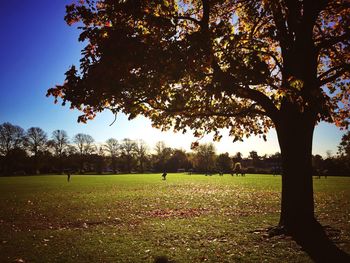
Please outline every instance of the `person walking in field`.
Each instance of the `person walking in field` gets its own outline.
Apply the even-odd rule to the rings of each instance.
[[[167,173],[165,171],[162,175],[162,180],[166,180]]]
[[[70,178],[71,176],[70,172],[67,172],[67,182],[70,182]]]

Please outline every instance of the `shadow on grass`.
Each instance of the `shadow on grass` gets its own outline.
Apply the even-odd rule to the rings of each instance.
[[[329,227],[323,227],[320,223],[316,222],[312,226],[307,229],[304,229],[304,231],[298,231],[297,233],[291,234],[293,238],[302,248],[310,257],[313,261],[318,262],[350,262],[350,255],[338,248],[330,238],[327,234],[326,229],[333,230]]]
[[[159,256],[155,258],[154,263],[175,263],[175,261],[169,260],[167,256]]]

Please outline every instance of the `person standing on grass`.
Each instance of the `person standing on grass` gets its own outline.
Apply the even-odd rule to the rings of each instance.
[[[167,173],[165,171],[162,175],[162,180],[166,180]]]
[[[69,171],[67,173],[67,182],[70,182],[70,179],[71,175]]]

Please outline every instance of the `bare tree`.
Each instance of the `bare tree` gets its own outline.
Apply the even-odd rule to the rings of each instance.
[[[4,174],[11,173],[13,164],[17,161],[18,154],[10,154],[15,151],[20,149],[23,143],[24,131],[21,127],[14,125],[8,122],[6,122],[0,125],[0,156],[4,156],[3,160],[0,167]],[[18,168],[18,163],[15,167]]]
[[[20,127],[12,124],[8,122],[6,122],[0,125],[0,154],[6,156],[7,156],[10,151],[16,148],[20,147],[23,141],[24,134],[24,130]]]
[[[126,138],[127,139],[123,139],[121,146],[121,154],[124,161],[125,170],[130,174],[135,160],[134,158],[136,153],[136,144],[133,140]]]
[[[94,141],[93,137],[89,135],[81,133],[79,133],[74,136],[73,141],[76,145],[77,148],[80,155],[86,155],[92,153],[94,150],[94,144],[93,146]]]
[[[74,136],[73,141],[75,143],[79,153],[80,157],[80,172],[83,172],[84,166],[84,161],[87,156],[87,155],[91,154],[95,151],[94,140],[92,136],[86,134],[80,133],[79,133]]]
[[[52,132],[51,140],[47,143],[54,149],[54,152],[56,156],[61,158],[65,152],[68,148],[69,142],[69,138],[65,130],[56,130]]]
[[[142,173],[143,173],[145,168],[145,164],[147,160],[149,153],[149,149],[146,143],[142,140],[138,140],[136,144],[136,146],[135,151],[138,164],[139,171]]]
[[[27,148],[27,150],[33,154],[34,158],[34,171],[35,173],[39,173],[39,154],[45,151],[47,146],[47,135],[45,131],[38,127],[32,127],[27,130],[27,131],[25,135],[25,144]]]
[[[116,173],[117,167],[117,159],[120,154],[121,148],[120,150],[120,146],[117,140],[113,138],[111,138],[107,140],[104,146],[111,158],[111,163],[113,171],[113,173]]]
[[[56,156],[59,160],[59,166],[61,173],[63,170],[63,156],[68,149],[69,143],[69,138],[65,130],[56,130],[52,132],[51,140],[48,141],[48,146],[54,150],[55,157]]]

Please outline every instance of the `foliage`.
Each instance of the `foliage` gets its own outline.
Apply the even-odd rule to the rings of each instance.
[[[151,119],[155,127],[185,131],[190,127],[197,137],[214,131],[214,139],[220,139],[219,129],[228,128],[236,140],[252,133],[263,135],[283,117],[296,111],[311,115],[314,122],[325,120],[347,128],[349,121],[349,19],[350,8],[346,0],[336,1],[321,0],[314,3],[306,1],[195,1],[107,1],[85,1],[67,6],[66,22],[70,25],[80,21],[82,31],[79,40],[86,42],[79,70],[74,66],[67,71],[65,83],[48,90],[48,95],[63,99],[63,105],[69,100],[72,108],[81,109],[84,113],[78,120],[85,122],[104,109],[108,109],[115,113],[121,111],[129,115],[130,120],[140,113]]]
[[[253,160],[258,160],[260,158],[257,153],[256,151],[253,151],[249,152],[249,157]]]
[[[350,159],[350,131],[347,132],[347,133],[343,135],[340,143],[338,147],[338,151],[341,156],[344,156]]]
[[[192,167],[191,163],[188,156],[185,151],[178,149],[174,149],[172,152],[171,156],[166,163],[167,171],[172,172],[177,172],[182,169],[182,170],[187,171]]]
[[[221,155],[220,153],[216,159],[216,166],[218,170],[219,171],[223,172],[228,173],[232,172],[233,162],[231,158],[230,158],[228,153],[222,153]]]
[[[240,162],[241,161],[243,156],[241,152],[237,152],[233,157],[233,161],[236,162]]]
[[[213,144],[214,143],[209,143],[205,144],[202,144],[195,148],[195,161],[194,166],[197,170],[201,172],[210,173],[214,172],[215,168],[215,158],[216,150]]]
[[[162,141],[160,141],[156,143],[155,148],[155,155],[153,156],[155,164],[154,167],[156,171],[162,172],[166,172],[167,168],[167,163],[171,157],[172,151],[172,149],[171,148],[166,146],[166,144]]]

